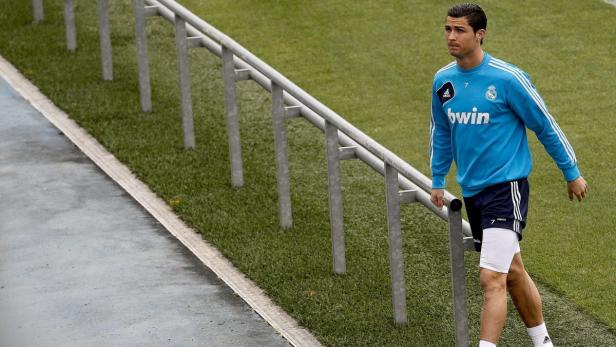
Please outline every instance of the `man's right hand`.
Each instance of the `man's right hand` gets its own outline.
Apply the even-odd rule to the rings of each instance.
[[[573,181],[567,183],[568,196],[570,201],[573,201],[573,198],[576,197],[578,201],[582,201],[586,196],[588,188],[588,184],[582,176],[580,176]]]
[[[432,189],[431,194],[431,202],[440,209],[444,206],[444,189]]]

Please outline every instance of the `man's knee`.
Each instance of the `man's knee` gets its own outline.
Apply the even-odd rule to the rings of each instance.
[[[497,295],[506,292],[507,284],[506,275],[498,272],[483,268],[480,268],[480,283],[485,296]]]

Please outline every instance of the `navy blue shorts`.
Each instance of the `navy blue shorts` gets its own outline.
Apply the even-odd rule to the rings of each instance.
[[[483,230],[489,228],[500,228],[512,230],[517,233],[519,240],[522,240],[522,231],[526,224],[526,219],[528,210],[529,190],[529,185],[527,179],[522,179],[501,183],[487,187],[479,193],[471,197],[464,198],[467,213],[473,236],[476,251],[481,251],[481,244],[483,236]]]

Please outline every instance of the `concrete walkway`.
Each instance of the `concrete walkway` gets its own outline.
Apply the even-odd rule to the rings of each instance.
[[[89,346],[290,346],[287,342],[113,181],[102,172],[36,110],[0,77],[0,347]]]

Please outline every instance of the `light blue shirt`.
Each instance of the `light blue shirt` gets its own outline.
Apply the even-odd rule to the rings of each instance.
[[[561,170],[566,180],[571,181],[580,176],[574,151],[526,73],[514,66],[485,53],[482,63],[475,68],[464,70],[452,62],[441,69],[435,74],[432,97],[432,110],[430,132],[430,158],[433,188],[445,188],[445,178],[454,159],[457,167],[456,179],[461,186],[464,197],[471,197],[490,185],[527,177],[532,169],[532,162],[525,127],[531,129]]]

